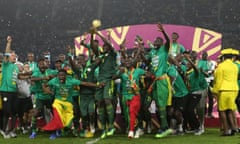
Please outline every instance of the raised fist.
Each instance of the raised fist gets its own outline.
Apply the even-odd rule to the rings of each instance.
[[[12,42],[12,37],[10,36],[7,37],[7,42]]]
[[[157,25],[158,29],[160,32],[164,31],[162,24],[159,22]]]

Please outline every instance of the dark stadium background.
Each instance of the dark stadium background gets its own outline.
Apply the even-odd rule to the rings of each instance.
[[[31,51],[38,55],[46,51],[50,51],[53,57],[60,53],[65,52],[65,47],[69,44],[73,45],[73,38],[88,30],[93,19],[98,18],[102,19],[102,25],[101,29],[123,25],[127,25],[153,23],[160,21],[164,24],[170,24],[196,26],[213,30],[223,34],[223,47],[230,47],[239,48],[240,44],[240,0],[0,0],[0,51],[4,51],[6,42],[6,36],[10,34],[13,38],[13,42],[12,49],[16,50],[19,56],[25,58],[27,51]]]

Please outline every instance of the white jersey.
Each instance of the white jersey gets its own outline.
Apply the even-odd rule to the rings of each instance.
[[[27,98],[31,96],[30,89],[30,82],[29,82],[26,80],[19,80],[18,78],[17,82],[18,92],[18,98]]]

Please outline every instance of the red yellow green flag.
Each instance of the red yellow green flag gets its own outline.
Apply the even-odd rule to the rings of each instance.
[[[57,99],[55,99],[53,105],[53,117],[49,123],[42,128],[44,130],[49,131],[61,129],[65,127],[71,126],[69,125],[71,124],[73,117],[73,107],[71,103],[66,101],[62,101]]]

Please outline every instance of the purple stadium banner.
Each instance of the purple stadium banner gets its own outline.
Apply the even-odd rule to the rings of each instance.
[[[217,56],[218,56],[221,49],[222,35],[222,34],[214,31],[202,28],[189,26],[177,25],[163,24],[163,26],[165,30],[168,34],[171,40],[171,33],[176,31],[179,35],[178,43],[182,44],[187,50],[193,50],[195,51],[200,55],[202,51],[207,51],[210,58],[211,59],[216,60]],[[155,38],[159,36],[163,37],[162,33],[157,30],[157,25],[155,24],[143,24],[141,25],[134,25],[122,26],[100,30],[99,29],[99,33],[105,36],[106,36],[109,31],[111,32],[110,39],[115,49],[118,50],[120,45],[125,38],[126,38],[127,42],[126,47],[130,49],[134,47],[134,42],[136,35],[140,35],[143,39],[145,44],[147,43],[147,39],[153,42]],[[74,39],[76,54],[86,54],[87,56],[88,52],[87,49],[80,45],[80,41],[84,38],[83,34],[82,36],[77,37]],[[89,34],[85,37],[86,39],[85,43],[89,43],[90,39],[90,35]],[[102,45],[102,42],[99,37],[94,37],[99,40],[100,40],[100,45]],[[149,46],[145,45],[145,48]]]

